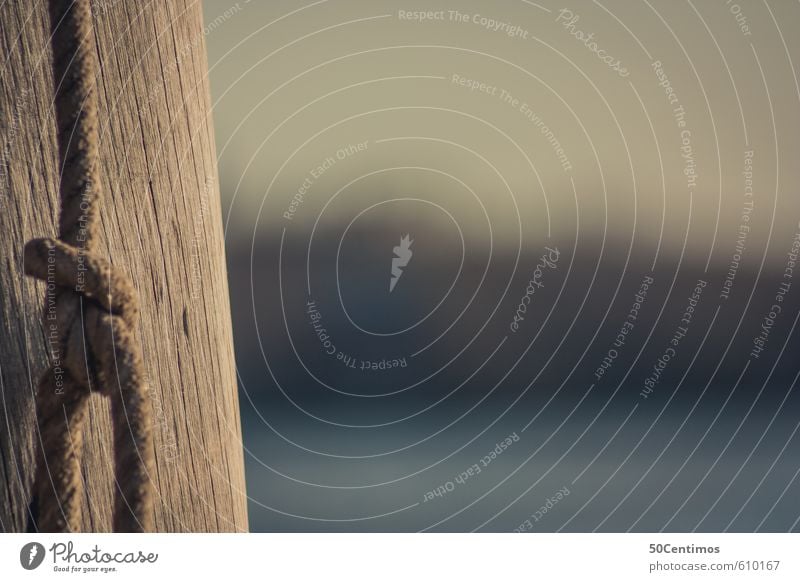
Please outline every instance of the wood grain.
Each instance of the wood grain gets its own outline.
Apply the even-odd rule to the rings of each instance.
[[[155,522],[157,531],[247,531],[246,495],[218,182],[200,3],[162,0],[141,3],[101,0],[93,2],[98,64],[101,170],[104,201],[101,216],[103,237],[98,246],[115,266],[130,274],[140,294],[141,318],[138,332],[150,385],[156,426]],[[48,362],[41,320],[43,285],[22,275],[22,248],[27,239],[56,235],[58,171],[47,11],[45,2],[0,2],[0,312],[0,531],[25,531],[32,478],[36,427],[33,405],[34,387]],[[92,397],[84,451],[84,531],[110,531],[114,484],[109,410],[105,398]]]

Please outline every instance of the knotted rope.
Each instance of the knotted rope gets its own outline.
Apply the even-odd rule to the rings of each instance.
[[[82,437],[89,399],[93,388],[111,399],[114,439],[116,486],[113,523],[114,531],[136,532],[152,530],[151,480],[154,464],[151,429],[152,423],[139,348],[133,337],[138,313],[136,292],[128,278],[91,250],[97,237],[101,199],[99,180],[96,74],[90,0],[50,0],[56,116],[61,167],[59,239],[35,239],[26,243],[24,255],[25,273],[46,282],[44,327],[51,344],[51,365],[40,380],[36,401],[39,447],[33,492],[32,513],[39,531],[80,531],[83,478],[81,473]]]

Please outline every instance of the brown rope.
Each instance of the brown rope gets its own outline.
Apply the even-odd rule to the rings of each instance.
[[[97,237],[101,196],[99,181],[96,75],[90,0],[50,0],[56,115],[61,166],[59,240],[37,239],[27,242],[24,255],[25,273],[47,283],[44,323],[46,334],[52,341],[51,366],[41,378],[36,400],[39,446],[33,493],[34,522],[40,531],[80,531],[83,482],[80,467],[88,400],[93,388],[111,399],[114,439],[116,488],[113,524],[114,531],[136,532],[152,530],[152,501],[150,476],[154,468],[151,415],[138,344],[133,338],[138,312],[136,293],[128,278],[91,250]]]

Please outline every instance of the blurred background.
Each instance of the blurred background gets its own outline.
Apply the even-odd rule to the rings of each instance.
[[[205,28],[219,164],[252,531],[783,531],[799,529],[798,302],[800,283],[792,279],[800,241],[798,40],[788,26],[800,18],[800,4],[783,2],[573,2],[568,8],[549,2],[358,2],[344,0],[204,2]]]

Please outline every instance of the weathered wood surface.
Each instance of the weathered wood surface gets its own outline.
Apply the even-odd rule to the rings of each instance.
[[[145,3],[98,0],[93,2],[99,73],[99,99],[102,185],[105,195],[102,212],[103,240],[98,246],[116,266],[131,275],[140,295],[141,315],[138,333],[151,389],[155,420],[156,476],[155,522],[157,531],[242,531],[247,529],[245,486],[216,160],[200,2],[160,0]],[[48,360],[41,322],[44,285],[22,275],[22,245],[31,238],[57,235],[58,171],[47,2],[3,1],[0,5],[0,250],[0,531],[25,531],[33,470],[35,427],[34,388]],[[92,397],[84,454],[84,531],[110,531],[113,502],[113,471],[110,417],[106,398]]]

